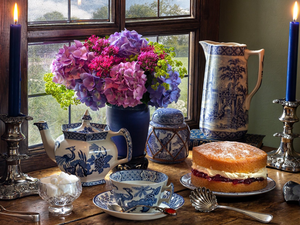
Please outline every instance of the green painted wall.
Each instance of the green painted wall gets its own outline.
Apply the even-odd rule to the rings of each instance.
[[[282,113],[282,105],[272,103],[273,99],[285,98],[287,62],[288,45],[289,23],[292,19],[292,10],[295,0],[221,0],[220,15],[220,41],[227,42],[237,42],[247,44],[248,49],[255,50],[265,48],[264,72],[262,85],[252,99],[249,115],[249,128],[248,133],[262,134],[266,136],[263,142],[265,146],[278,147],[280,143],[280,137],[272,137],[275,132],[282,132],[283,128],[283,124],[278,119]],[[251,56],[248,61],[249,91],[251,91],[256,83],[258,66],[258,56]],[[297,97],[300,101],[300,71],[299,54],[298,59]],[[295,150],[300,152],[300,138],[294,139],[294,146]],[[300,122],[294,124],[294,133],[300,134]],[[300,117],[299,113],[300,109],[298,107],[298,117]]]

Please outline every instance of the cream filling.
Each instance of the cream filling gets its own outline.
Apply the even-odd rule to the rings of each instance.
[[[242,179],[253,178],[257,178],[262,177],[266,179],[267,177],[267,168],[265,167],[258,170],[257,172],[243,173],[234,172],[234,173],[225,171],[215,170],[207,168],[197,165],[194,162],[192,165],[192,169],[194,169],[200,172],[202,172],[206,174],[211,177],[212,177],[218,174],[223,177],[233,179]]]

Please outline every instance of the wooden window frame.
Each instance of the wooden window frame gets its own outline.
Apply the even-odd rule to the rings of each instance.
[[[191,32],[190,39],[190,58],[189,79],[189,100],[188,108],[190,115],[186,121],[192,130],[199,127],[200,110],[201,104],[205,60],[204,55],[199,43],[200,40],[213,40],[218,41],[219,27],[219,18],[220,0],[191,0],[191,9],[192,18],[184,18],[175,19],[151,21],[151,24],[147,21],[124,20],[125,16],[125,0],[111,0],[112,9],[111,18],[116,22],[107,22],[99,24],[84,24],[85,28],[78,24],[62,25],[36,25],[27,27],[28,0],[8,0],[0,2],[0,12],[2,24],[0,28],[1,33],[0,40],[0,51],[3,57],[0,61],[1,72],[0,79],[0,100],[1,104],[0,111],[1,114],[7,114],[8,104],[9,58],[9,28],[12,21],[12,16],[6,13],[12,11],[15,1],[18,5],[20,10],[19,20],[22,27],[21,52],[21,67],[22,81],[21,86],[22,92],[21,103],[21,112],[28,115],[28,77],[27,73],[28,49],[28,43],[33,42],[50,41],[84,39],[92,34],[101,36],[110,34],[121,31],[126,27],[129,31],[133,29],[146,36],[155,35],[166,35],[187,33]],[[28,150],[28,140],[26,139],[20,143],[20,152],[31,156],[29,159],[21,161],[21,167],[24,172],[56,166],[56,164],[50,160],[43,149],[39,148]],[[5,141],[1,140],[0,153],[7,153],[7,146]],[[22,126],[22,131],[26,137],[28,134],[28,124],[25,122]],[[4,123],[0,123],[0,135],[4,134]],[[5,160],[0,161],[0,172],[4,168]]]

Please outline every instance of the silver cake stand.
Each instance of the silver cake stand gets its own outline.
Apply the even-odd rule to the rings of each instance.
[[[300,136],[299,134],[293,134],[292,130],[294,123],[300,121],[296,114],[296,108],[300,105],[300,101],[296,100],[297,101],[285,101],[285,99],[277,99],[272,102],[277,103],[283,105],[283,112],[279,120],[284,124],[283,128],[283,132],[275,133],[274,136],[281,137],[281,142],[279,148],[276,150],[269,152],[267,158],[267,166],[281,170],[291,172],[300,172],[300,153],[296,152],[293,147],[293,139]]]
[[[26,174],[22,173],[20,162],[23,159],[27,159],[30,157],[26,154],[20,154],[19,149],[19,142],[25,139],[25,135],[22,133],[21,128],[22,123],[26,120],[32,120],[33,118],[29,116],[23,116],[9,117],[5,115],[0,115],[0,119],[5,123],[5,132],[2,136],[2,140],[7,141],[7,153],[3,154],[0,154],[0,156],[6,160],[6,167],[4,171],[3,175],[0,180],[0,199],[7,200],[19,198],[25,196],[31,195],[38,194],[38,179],[30,177]]]

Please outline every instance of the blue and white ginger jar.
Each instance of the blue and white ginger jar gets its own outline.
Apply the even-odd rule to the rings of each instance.
[[[164,163],[168,164],[173,163],[179,163],[183,161],[187,158],[188,154],[188,144],[189,140],[190,132],[189,126],[184,122],[184,117],[181,111],[177,109],[171,108],[162,108],[155,111],[152,117],[149,128],[146,148],[147,150],[148,158],[152,161],[159,163]]]

